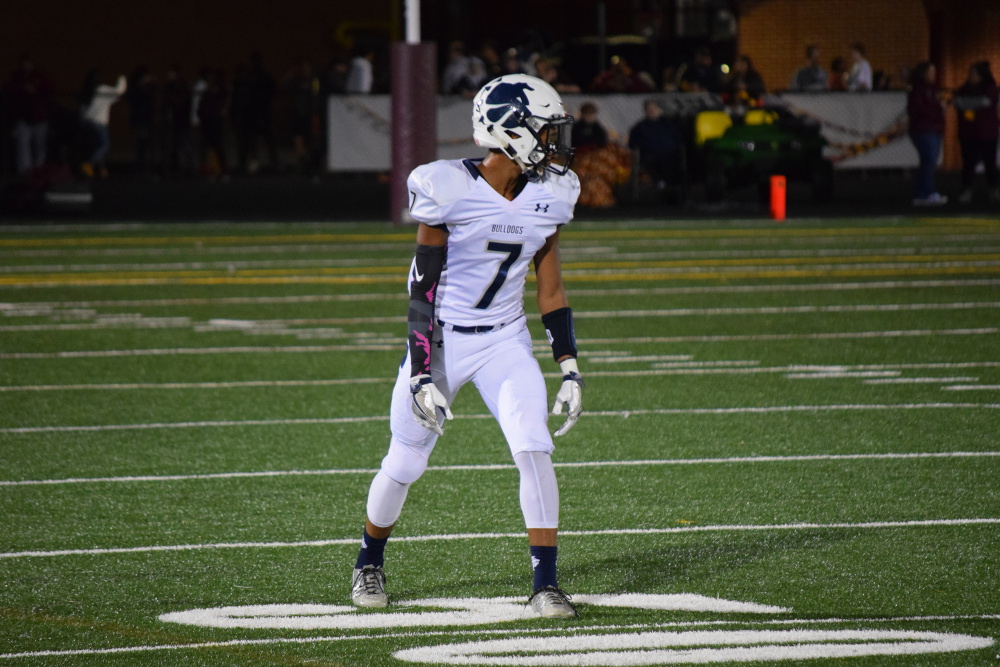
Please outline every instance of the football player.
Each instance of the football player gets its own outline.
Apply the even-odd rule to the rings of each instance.
[[[402,509],[410,485],[422,475],[459,388],[471,380],[500,425],[520,475],[520,504],[527,529],[534,579],[530,605],[537,614],[550,618],[574,618],[577,612],[556,581],[558,490],[552,461],[553,441],[548,429],[546,388],[526,323],[523,292],[531,264],[537,278],[537,301],[554,357],[564,376],[551,413],[569,415],[554,433],[560,437],[573,427],[580,415],[583,383],[578,367],[572,314],[563,285],[558,249],[559,229],[571,220],[580,189],[578,178],[569,168],[573,155],[569,136],[573,118],[565,112],[559,93],[539,78],[514,73],[494,79],[482,87],[473,101],[473,132],[476,143],[490,150],[485,159],[441,160],[418,167],[408,176],[409,212],[418,223],[416,252],[409,274],[408,355],[401,366],[392,396],[390,447],[369,490],[365,530],[352,581],[352,603],[362,607],[386,607],[384,545]]]

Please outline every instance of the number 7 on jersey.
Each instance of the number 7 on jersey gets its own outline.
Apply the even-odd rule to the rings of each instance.
[[[476,305],[476,309],[487,309],[491,304],[506,280],[511,267],[521,255],[523,248],[523,243],[507,243],[495,241],[489,241],[485,249],[489,252],[507,254],[500,263],[493,279]]]

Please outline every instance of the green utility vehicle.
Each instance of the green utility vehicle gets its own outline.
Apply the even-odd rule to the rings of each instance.
[[[750,109],[737,123],[725,111],[704,111],[695,119],[695,137],[706,197],[710,201],[722,201],[730,190],[756,184],[762,193],[767,191],[770,175],[784,175],[789,182],[806,182],[811,184],[813,197],[819,201],[829,201],[833,193],[833,164],[822,156],[825,143],[818,124],[781,108]]]

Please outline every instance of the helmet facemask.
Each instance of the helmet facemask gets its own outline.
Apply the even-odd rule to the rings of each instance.
[[[563,175],[568,172],[574,156],[575,151],[571,143],[571,131],[574,120],[572,116],[567,115],[561,117],[546,119],[532,117],[527,120],[525,125],[537,142],[535,149],[528,156],[534,170],[538,171],[545,169],[558,175]]]

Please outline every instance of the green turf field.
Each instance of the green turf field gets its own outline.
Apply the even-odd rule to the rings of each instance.
[[[404,347],[407,274],[414,230],[341,224],[77,226],[0,229],[0,665],[403,665],[407,664],[618,665],[773,661],[814,665],[1000,665],[1000,221],[984,219],[897,219],[858,220],[578,223],[562,233],[564,277],[574,309],[584,377],[584,416],[555,450],[562,497],[560,583],[578,601],[582,617],[572,622],[542,621],[525,612],[531,571],[517,496],[517,476],[502,436],[471,385],[460,394],[427,473],[414,487],[386,554],[391,612],[360,612],[346,605],[369,481],[388,445],[388,395]],[[529,321],[552,396],[559,382],[528,285]]]

